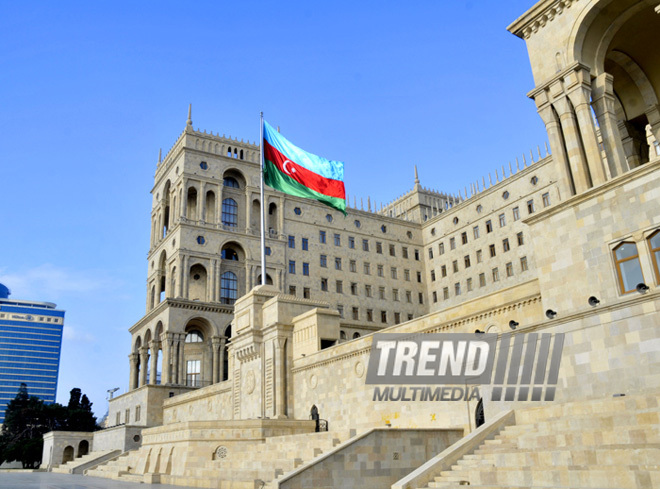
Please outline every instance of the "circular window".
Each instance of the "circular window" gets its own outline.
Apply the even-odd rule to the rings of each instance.
[[[453,220],[453,222],[455,225],[458,224],[459,220],[458,217],[454,217]]]
[[[506,200],[508,199],[510,195],[508,191],[504,191],[502,195],[503,199]]]
[[[532,185],[536,185],[538,182],[538,177],[534,176],[530,179],[530,181]]]
[[[202,245],[205,244],[205,239],[202,235],[198,236],[196,240],[198,244]]]
[[[207,170],[208,169],[208,165],[206,161],[202,161],[200,164],[200,168],[203,170]]]
[[[138,435],[134,435],[133,440],[135,442],[139,442],[140,440],[140,436]]]
[[[326,216],[326,220],[329,222],[332,222],[333,220],[333,218],[331,214],[327,214]]]
[[[222,459],[226,458],[228,454],[228,450],[227,447],[223,446],[219,446],[216,450],[215,454],[216,458],[221,459]]]
[[[384,225],[381,226],[381,231],[384,233],[388,232],[387,231],[387,227]]]
[[[294,209],[294,213],[297,215],[301,215],[302,212],[300,207],[295,207]]]
[[[477,213],[481,213],[483,209],[481,204],[479,204],[476,208]]]
[[[410,239],[412,239],[413,235],[411,231],[408,231],[407,233],[407,237]]]
[[[361,226],[361,222],[359,220],[355,220],[354,223],[357,228],[360,228]]]
[[[436,230],[437,229],[433,228],[431,230],[431,235],[434,236],[435,236],[436,232]]]
[[[194,280],[198,280],[202,277],[198,274],[194,274],[193,277]]]

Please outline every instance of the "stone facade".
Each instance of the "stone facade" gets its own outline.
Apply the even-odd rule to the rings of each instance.
[[[143,447],[95,475],[131,473],[144,480],[208,487],[254,487],[258,480],[271,481],[338,443],[371,429],[389,427],[411,443],[404,430],[453,428],[473,431],[477,409],[483,407],[486,419],[531,405],[518,389],[514,401],[491,401],[491,386],[481,386],[482,402],[374,401],[374,388],[364,383],[373,331],[400,333],[497,333],[500,339],[530,338],[527,333],[565,333],[564,349],[554,403],[581,403],[621,394],[640,396],[660,389],[660,348],[655,321],[660,307],[660,164],[658,102],[660,91],[660,60],[656,50],[642,48],[659,44],[660,20],[650,1],[542,0],[508,28],[527,42],[536,86],[530,93],[547,128],[552,151],[538,152],[453,196],[421,187],[416,169],[412,190],[386,205],[352,203],[346,219],[322,205],[271,191],[265,193],[268,285],[259,285],[259,146],[193,129],[190,113],[185,130],[158,166],[154,181],[146,315],[131,328],[130,392],[111,401],[110,421],[140,404],[143,414]],[[373,482],[387,478],[379,457],[391,456],[382,441],[352,448],[374,463]],[[318,437],[309,419],[314,406],[332,433]],[[285,477],[287,487],[305,483]],[[633,30],[641,43],[628,41]],[[309,471],[323,473],[322,463]]]

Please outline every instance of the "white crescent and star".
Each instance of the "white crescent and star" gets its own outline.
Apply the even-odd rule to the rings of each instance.
[[[291,175],[296,172],[296,171],[295,167],[290,168],[290,170],[287,169],[287,164],[290,163],[294,164],[293,163],[291,160],[287,159],[288,160],[285,160],[282,166],[283,168],[283,170],[286,174]]]

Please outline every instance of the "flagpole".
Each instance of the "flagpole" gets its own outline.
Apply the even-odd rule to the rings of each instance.
[[[265,213],[264,190],[264,178],[263,171],[264,165],[263,142],[263,129],[264,125],[263,116],[263,111],[260,114],[260,197],[261,207],[260,211],[261,215],[260,219],[261,225],[261,235],[260,239],[261,243],[261,285],[266,285],[266,270],[265,237]]]

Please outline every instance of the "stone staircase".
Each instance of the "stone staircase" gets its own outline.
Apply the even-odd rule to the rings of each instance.
[[[660,487],[660,395],[649,395],[545,405],[515,411],[515,425],[507,426],[491,439],[485,440],[471,453],[465,455],[447,470],[439,473],[425,488],[450,488],[469,485],[479,489],[512,488],[578,488],[623,489]]]
[[[107,462],[94,468],[86,470],[84,475],[114,479],[119,479],[120,477],[124,480],[133,480],[137,482],[143,482],[143,477],[141,473],[138,478],[132,477],[134,470],[138,463],[140,458],[139,449],[134,451],[126,452]]]
[[[118,450],[107,450],[103,451],[99,451],[91,452],[81,457],[58,466],[51,469],[51,472],[69,474],[78,473],[82,473],[84,468],[91,467],[104,462],[116,455],[122,453]]]

